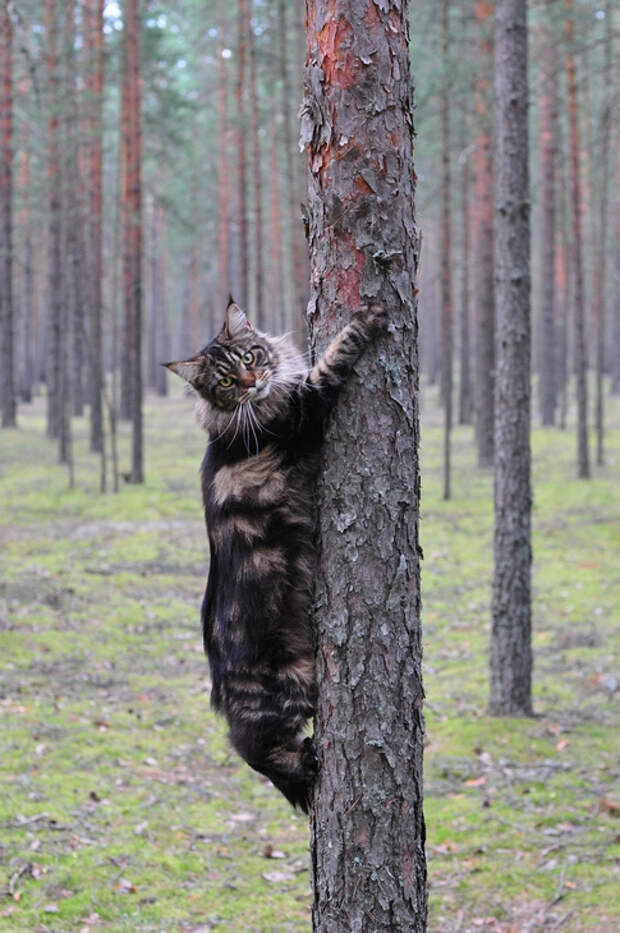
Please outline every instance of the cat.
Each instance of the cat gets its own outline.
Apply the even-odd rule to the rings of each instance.
[[[227,716],[232,746],[252,768],[266,776],[293,805],[308,813],[317,765],[311,739],[302,731],[314,712],[316,696],[314,649],[310,612],[315,561],[313,505],[321,444],[328,416],[347,377],[366,346],[387,327],[387,314],[378,306],[362,309],[336,336],[316,365],[308,369],[302,356],[287,336],[274,338],[256,330],[231,297],[221,332],[194,357],[164,365],[190,383],[197,395],[197,419],[210,436],[201,471],[203,500],[210,550],[209,575],[201,612],[205,648],[211,670],[213,707]]]

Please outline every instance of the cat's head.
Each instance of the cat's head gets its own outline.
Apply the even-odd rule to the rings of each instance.
[[[286,389],[294,374],[298,377],[304,363],[292,346],[282,338],[273,338],[256,330],[250,323],[246,315],[231,298],[227,307],[222,328],[217,336],[194,356],[184,360],[163,364],[190,384],[199,396],[200,404],[198,410],[199,419],[205,428],[212,432],[222,433],[229,426],[234,429],[234,414],[239,409],[250,409],[260,417],[261,412],[268,420],[277,414],[287,395]]]

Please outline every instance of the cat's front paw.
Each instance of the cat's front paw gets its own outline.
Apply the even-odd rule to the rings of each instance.
[[[318,759],[314,747],[313,740],[309,737],[302,742],[300,750],[300,757],[304,773],[308,780],[312,780],[316,775],[318,771]]]
[[[387,310],[383,305],[377,304],[373,304],[363,307],[358,314],[368,332],[373,336],[378,336],[387,332],[389,325],[389,320]]]

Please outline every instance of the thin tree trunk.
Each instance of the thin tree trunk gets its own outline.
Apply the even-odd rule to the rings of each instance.
[[[47,432],[50,437],[58,437],[60,422],[61,350],[62,288],[61,240],[61,178],[59,158],[59,101],[57,5],[55,0],[45,0],[46,69],[48,90],[47,165],[49,209],[48,256],[48,343],[46,376],[48,397],[47,404]]]
[[[530,240],[528,156],[527,0],[498,0],[496,7],[496,48],[495,87],[497,128],[495,252],[498,347],[496,378],[495,419],[495,521],[492,623],[490,653],[490,686],[489,709],[491,715],[532,715],[531,678],[532,662],[531,639],[531,493],[530,468]]]
[[[491,79],[493,55],[493,42],[491,26],[494,3],[476,2],[475,11],[479,34],[479,59],[475,95],[477,130],[475,165],[474,255],[476,322],[476,435],[479,467],[490,467],[493,462],[494,417],[495,322],[493,228],[493,183],[494,169],[490,125]]]
[[[18,184],[21,201],[20,221],[23,255],[20,295],[21,344],[21,364],[19,370],[19,391],[22,402],[32,402],[33,386],[36,380],[34,349],[34,257],[30,209],[30,135],[25,127],[18,177]]]
[[[256,325],[263,330],[266,325],[264,315],[263,292],[263,256],[264,248],[263,239],[261,158],[259,132],[259,102],[257,86],[257,68],[256,39],[252,25],[249,23],[248,35],[249,43],[249,60],[251,132],[252,148],[252,182],[254,217],[253,233],[254,255],[253,269],[254,273],[255,312]]]
[[[611,370],[611,392],[615,395],[620,395],[620,197],[616,196],[614,210],[614,296],[612,304],[612,344],[613,348]],[[620,134],[618,134],[615,150],[615,172],[614,185],[616,193],[620,192]]]
[[[90,450],[103,453],[104,441],[102,398],[104,379],[102,336],[102,279],[103,275],[102,248],[103,203],[102,196],[102,118],[104,67],[103,44],[103,14],[104,0],[86,0],[83,8],[85,35],[86,81],[88,123],[88,193],[89,287],[88,306],[89,310],[90,426]]]
[[[248,273],[249,267],[247,209],[247,162],[246,139],[246,48],[248,29],[248,0],[237,0],[237,24],[238,28],[237,45],[236,102],[236,119],[235,148],[237,178],[237,218],[238,252],[238,292],[234,297],[245,310],[248,306]]]
[[[217,86],[219,163],[218,208],[218,220],[219,242],[218,256],[220,308],[225,309],[231,289],[229,248],[230,240],[230,212],[229,148],[228,95],[228,80],[226,60],[223,53],[225,48],[223,0],[219,0],[217,10],[218,32],[218,81]]]
[[[120,133],[121,137],[121,157],[120,162],[121,182],[122,228],[122,266],[123,294],[122,339],[120,351],[120,418],[129,421],[132,415],[132,395],[131,352],[133,320],[132,315],[132,282],[133,278],[132,257],[132,246],[130,229],[131,221],[131,179],[132,147],[130,113],[130,73],[128,55],[127,22],[124,23],[125,35],[123,45],[123,66]],[[127,5],[130,0],[125,0],[125,20],[127,17]]]
[[[279,48],[281,107],[283,125],[284,173],[287,214],[287,222],[284,226],[289,238],[291,270],[291,283],[293,298],[292,305],[286,307],[286,330],[293,331],[299,328],[300,317],[305,311],[305,279],[304,249],[301,223],[298,219],[300,214],[295,181],[294,148],[292,125],[293,98],[290,79],[288,57],[287,10],[284,0],[278,0],[277,13],[279,36]]]
[[[574,302],[574,351],[577,397],[577,462],[579,478],[590,478],[590,461],[587,416],[587,395],[585,327],[585,312],[583,266],[582,221],[582,195],[580,161],[580,150],[576,72],[574,54],[574,23],[573,0],[565,0],[566,20],[568,93],[572,206],[574,265],[574,285],[575,289]]]
[[[472,419],[472,397],[470,327],[470,303],[469,299],[470,277],[470,244],[471,228],[470,195],[471,175],[467,147],[467,125],[465,111],[461,117],[462,134],[461,139],[461,168],[460,172],[461,216],[461,258],[462,264],[460,290],[461,294],[460,307],[460,332],[459,425],[471,424]]]
[[[273,318],[270,323],[275,332],[282,332],[286,327],[284,307],[283,274],[283,255],[282,232],[280,175],[279,162],[280,149],[278,139],[276,119],[273,115],[270,125],[270,137],[271,141],[270,152],[270,230],[271,234],[270,253],[270,285],[269,292]]]
[[[418,363],[415,291],[419,246],[413,214],[412,121],[408,3],[366,4],[343,0],[335,14],[331,0],[306,0],[308,59],[301,134],[309,156],[309,234],[312,291],[309,306],[313,351],[317,354],[354,313],[375,300],[390,310],[392,332],[367,352],[336,410],[326,441],[325,468],[318,488],[320,552],[315,594],[319,690],[314,739],[320,766],[312,816],[313,928],[324,933],[424,931],[426,922],[426,879],[422,801],[422,750],[423,730],[419,616],[420,610],[418,527]]]
[[[453,351],[452,328],[453,324],[452,291],[451,209],[450,126],[450,100],[451,90],[448,75],[450,70],[449,53],[449,0],[442,0],[442,48],[444,68],[444,75],[442,85],[441,123],[442,171],[441,261],[442,269],[441,281],[442,297],[442,398],[444,409],[444,454],[443,497],[445,501],[451,499],[451,467],[450,469],[453,389],[452,383]]]
[[[142,483],[144,479],[143,462],[142,375],[141,349],[142,345],[142,330],[141,323],[142,293],[141,166],[140,87],[138,24],[138,0],[126,0],[125,11],[125,31],[127,79],[127,139],[126,146],[127,198],[125,220],[125,235],[127,260],[125,296],[126,300],[125,315],[128,322],[130,334],[129,349],[129,376],[132,431],[132,455],[130,479],[131,483]]]
[[[0,382],[0,398],[2,409],[2,427],[15,426],[17,409],[15,379],[14,314],[12,280],[13,250],[12,185],[13,86],[12,77],[13,57],[12,53],[13,35],[12,24],[7,0],[0,0],[0,339],[1,343],[0,364],[2,375]]]
[[[556,396],[558,385],[556,370],[557,354],[555,312],[555,252],[556,236],[555,221],[557,140],[558,136],[557,63],[554,42],[550,32],[550,18],[555,0],[547,0],[540,27],[540,60],[543,71],[540,104],[541,219],[540,282],[541,348],[539,374],[539,396],[542,424],[548,426],[555,424]]]
[[[600,182],[600,213],[598,247],[594,289],[594,304],[596,347],[596,385],[595,408],[596,446],[596,461],[599,466],[604,464],[604,416],[603,383],[605,363],[605,314],[606,292],[606,264],[608,217],[608,197],[610,166],[610,141],[612,94],[611,82],[612,78],[612,16],[610,0],[606,0],[605,9],[605,50],[604,73],[605,99],[601,124],[601,143],[599,163]]]

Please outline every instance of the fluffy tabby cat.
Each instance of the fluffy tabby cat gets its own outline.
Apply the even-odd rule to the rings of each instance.
[[[202,466],[202,490],[211,555],[208,582],[202,608],[204,642],[212,677],[212,704],[227,717],[232,745],[252,768],[268,777],[292,804],[308,811],[316,763],[311,741],[302,731],[314,711],[316,687],[313,640],[309,613],[314,569],[313,526],[314,487],[326,419],[352,367],[372,338],[386,328],[386,314],[377,307],[362,310],[335,338],[320,361],[309,370],[288,337],[273,338],[252,328],[243,311],[231,299],[220,334],[191,359],[165,364],[196,390],[198,420],[211,436]]]

